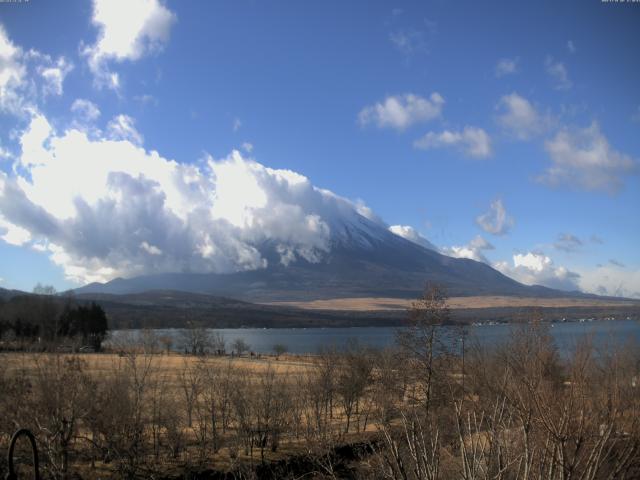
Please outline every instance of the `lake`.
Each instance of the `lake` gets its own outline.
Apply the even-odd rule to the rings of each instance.
[[[341,349],[350,341],[357,340],[359,344],[380,348],[388,347],[393,345],[397,328],[391,327],[353,327],[351,328],[300,328],[264,329],[251,328],[239,329],[211,329],[210,332],[220,332],[224,337],[228,347],[234,340],[240,338],[250,345],[252,351],[258,353],[271,353],[275,344],[285,345],[289,352],[299,354],[317,353],[320,348],[334,346]],[[596,347],[621,346],[631,341],[640,346],[640,320],[595,320],[594,321],[550,323],[550,331],[560,351],[571,351],[578,341],[590,334]],[[468,326],[469,343],[475,341],[485,345],[497,344],[509,338],[509,333],[518,326],[509,324],[497,324],[493,325]],[[167,336],[173,338],[173,348],[179,351],[183,349],[181,343],[182,329],[158,329],[153,331],[158,337]],[[110,341],[115,341],[124,335],[131,335],[134,339],[139,338],[141,330],[114,330]]]

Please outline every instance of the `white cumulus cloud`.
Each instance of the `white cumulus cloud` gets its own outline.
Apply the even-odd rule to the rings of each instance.
[[[481,236],[477,234],[467,245],[447,247],[442,249],[442,253],[455,258],[466,258],[485,263],[490,264],[489,260],[486,257],[483,252],[489,250],[493,250],[495,247],[489,242]]]
[[[440,116],[445,102],[444,98],[438,93],[434,92],[427,98],[411,93],[400,95],[389,96],[383,101],[366,107],[359,112],[358,119],[360,125],[364,126],[373,124],[380,128],[393,128],[399,130],[403,130],[414,124],[431,120]]]
[[[389,231],[399,236],[419,245],[431,250],[438,251],[439,249],[434,245],[426,238],[417,231],[414,227],[405,225],[393,225],[388,227]]]
[[[89,66],[95,77],[97,85],[118,88],[120,80],[117,73],[110,71],[109,62],[136,61],[146,55],[155,53],[163,49],[169,39],[171,29],[176,20],[176,16],[158,0],[94,0],[92,22],[98,28],[98,35],[95,44],[84,46],[83,51],[87,58]]]
[[[489,157],[492,153],[491,139],[485,130],[477,127],[465,126],[462,131],[455,131],[445,130],[439,133],[433,132],[429,132],[414,142],[414,148],[427,149],[451,147],[457,149],[467,156],[475,158],[484,158]]]
[[[546,287],[568,291],[572,291],[579,290],[580,274],[569,270],[562,266],[556,266],[551,258],[540,252],[529,252],[522,254],[516,254],[512,256],[513,264],[505,261],[495,263],[493,266],[502,273],[522,283],[529,285],[541,285]]]

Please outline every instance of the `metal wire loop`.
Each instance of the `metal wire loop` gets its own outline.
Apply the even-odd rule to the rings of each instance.
[[[6,480],[17,480],[17,476],[15,472],[14,463],[14,458],[13,460],[15,446],[19,437],[24,435],[28,438],[31,445],[34,474],[33,478],[36,480],[40,480],[39,470],[38,455],[37,447],[35,438],[32,432],[27,429],[20,429],[13,434],[9,445],[7,461],[8,467],[8,472],[6,476]]]

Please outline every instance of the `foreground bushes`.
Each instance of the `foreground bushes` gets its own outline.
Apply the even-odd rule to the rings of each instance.
[[[490,349],[466,344],[463,350],[452,352],[443,347],[438,327],[417,318],[408,338],[400,339],[401,348],[393,351],[373,351],[353,345],[344,352],[328,351],[317,356],[312,363],[278,367],[283,361],[272,361],[269,367],[258,361],[167,356],[128,352],[121,356],[84,356],[33,354],[8,354],[0,364],[0,404],[4,414],[0,420],[0,447],[5,448],[10,434],[19,426],[30,428],[37,436],[41,451],[43,476],[48,478],[89,477],[147,478],[207,469],[231,470],[247,478],[269,470],[258,465],[292,455],[307,457],[308,478],[470,479],[575,479],[640,478],[640,357],[638,348],[598,351],[585,341],[569,354],[561,357],[543,326],[525,325],[502,345]],[[340,462],[338,445],[366,441],[366,454],[347,469]],[[278,463],[280,479],[287,464]]]
[[[475,347],[466,352],[463,376],[461,358],[450,360],[458,365],[458,375],[446,368],[441,368],[441,384],[434,380],[431,389],[442,393],[441,397],[433,396],[429,403],[404,402],[398,413],[399,420],[380,423],[386,447],[379,450],[378,468],[384,478],[401,479],[431,479],[444,478],[481,479],[573,479],[640,478],[640,390],[636,384],[640,367],[640,356],[637,347],[608,352],[596,351],[586,340],[566,359],[560,358],[544,328],[527,326],[517,331],[507,344],[490,350]]]

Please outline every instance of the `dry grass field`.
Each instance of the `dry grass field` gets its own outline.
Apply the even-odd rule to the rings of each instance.
[[[612,307],[619,306],[640,305],[639,301],[629,300],[595,299],[579,298],[537,298],[502,296],[471,296],[467,297],[450,297],[447,305],[452,309],[514,307],[550,307],[555,308],[578,307]],[[292,302],[272,302],[268,305],[290,306],[312,310],[332,310],[355,311],[405,310],[411,306],[413,300],[381,297],[363,297],[361,298],[345,298]]]
[[[238,357],[198,356],[178,354],[174,353],[168,354],[163,353],[149,356],[138,355],[135,361],[139,363],[151,358],[151,366],[155,374],[169,379],[177,378],[180,372],[187,368],[201,366],[217,369],[224,368],[230,363],[236,368],[257,374],[261,374],[269,370],[286,378],[294,374],[306,373],[315,368],[312,357],[296,355],[282,355],[277,359],[272,355],[263,355],[253,358],[249,356]],[[5,373],[10,374],[19,371],[29,374],[36,371],[37,367],[36,362],[43,363],[53,358],[67,359],[79,357],[72,354],[50,354],[44,353],[36,355],[26,352],[0,353],[0,360],[4,365]],[[88,353],[79,355],[86,366],[86,371],[89,375],[98,377],[113,372],[116,367],[130,358],[114,353]]]
[[[59,476],[62,468],[51,460],[60,455],[60,447],[49,427],[59,421],[48,416],[62,414],[65,419],[77,416],[72,438],[67,445],[74,471],[84,478],[128,477],[134,470],[138,478],[147,474],[181,477],[186,470],[211,468],[221,472],[247,468],[252,469],[262,463],[289,462],[292,458],[313,454],[321,457],[335,445],[365,441],[376,429],[371,417],[372,401],[361,398],[362,391],[349,400],[346,408],[355,408],[346,420],[345,404],[335,392],[329,400],[322,378],[326,378],[327,368],[337,375],[336,365],[318,362],[318,357],[292,355],[231,356],[199,356],[131,351],[124,353],[77,354],[17,352],[0,353],[0,380],[12,382],[19,378],[26,390],[1,392],[0,402],[11,404],[13,398],[22,395],[22,407],[15,411],[16,422],[0,434],[0,448],[5,448],[8,437],[18,425],[26,426],[36,432],[41,452],[48,458],[47,475]],[[352,381],[346,380],[343,388],[350,390]],[[95,414],[106,417],[96,423]],[[0,478],[5,475],[0,461]],[[337,379],[329,379],[330,385],[336,385]],[[77,399],[72,391],[83,392]],[[23,466],[23,472],[29,472],[29,466]]]

